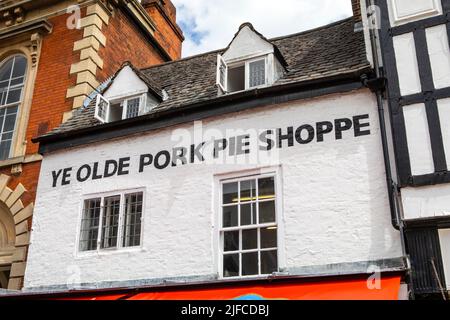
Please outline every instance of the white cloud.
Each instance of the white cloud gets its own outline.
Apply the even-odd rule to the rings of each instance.
[[[222,48],[228,45],[241,23],[246,22],[251,22],[255,28],[265,36],[269,38],[290,34],[313,28],[351,16],[351,0],[171,0],[177,8],[177,21],[183,28],[186,39],[183,44],[183,57]]]

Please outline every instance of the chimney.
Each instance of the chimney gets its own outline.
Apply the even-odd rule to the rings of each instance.
[[[156,26],[155,38],[166,51],[173,60],[179,59],[181,56],[181,46],[184,39],[183,33],[176,21],[176,9],[171,0],[141,0],[141,4],[152,19]]]
[[[361,5],[361,0],[351,0],[353,13],[355,24],[362,22]]]

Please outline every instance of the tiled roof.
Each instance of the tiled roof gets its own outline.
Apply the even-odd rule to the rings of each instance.
[[[329,25],[312,30],[276,38],[270,40],[280,51],[287,63],[287,72],[271,87],[280,86],[312,80],[318,80],[345,74],[355,73],[365,70],[369,70],[370,66],[366,58],[365,46],[363,32],[354,32],[354,20],[350,18]],[[151,113],[157,113],[165,110],[178,108],[206,101],[213,103],[215,99],[219,98],[216,85],[215,87],[217,54],[223,52],[222,49],[147,68],[140,71],[144,74],[154,89],[158,88],[167,92],[169,98],[158,105]],[[94,117],[94,106],[92,102],[88,107],[79,109],[70,120],[41,137],[59,134],[101,125]]]

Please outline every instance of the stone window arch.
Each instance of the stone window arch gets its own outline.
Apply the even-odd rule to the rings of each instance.
[[[33,212],[33,203],[27,203],[25,199],[29,199],[30,195],[23,185],[19,183],[13,187],[7,186],[11,180],[10,176],[1,173],[0,178],[0,288],[6,289],[20,290],[23,284],[30,233],[29,223]]]
[[[12,257],[14,253],[15,249],[15,240],[16,236],[14,219],[9,209],[2,203],[0,203],[0,288],[5,289],[8,287],[8,283],[12,261]]]

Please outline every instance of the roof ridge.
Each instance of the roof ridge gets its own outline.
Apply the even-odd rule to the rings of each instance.
[[[341,24],[350,20],[354,18],[352,16],[347,18],[332,22],[326,25],[317,27],[315,28],[302,31],[295,33],[277,37],[268,39],[266,40],[270,41],[275,41],[292,37],[328,28]],[[220,52],[226,49],[227,47],[218,49],[186,57],[176,60],[170,61],[155,65],[142,68],[141,71],[147,70],[171,64],[196,58],[210,54]]]
[[[320,26],[315,28],[302,31],[295,33],[277,37],[268,39],[271,41],[274,41],[284,39],[291,37],[309,33],[321,30],[322,29],[330,28],[337,25],[342,24],[348,21],[353,19],[353,16],[350,16],[350,17],[336,21],[330,23],[326,25]]]

